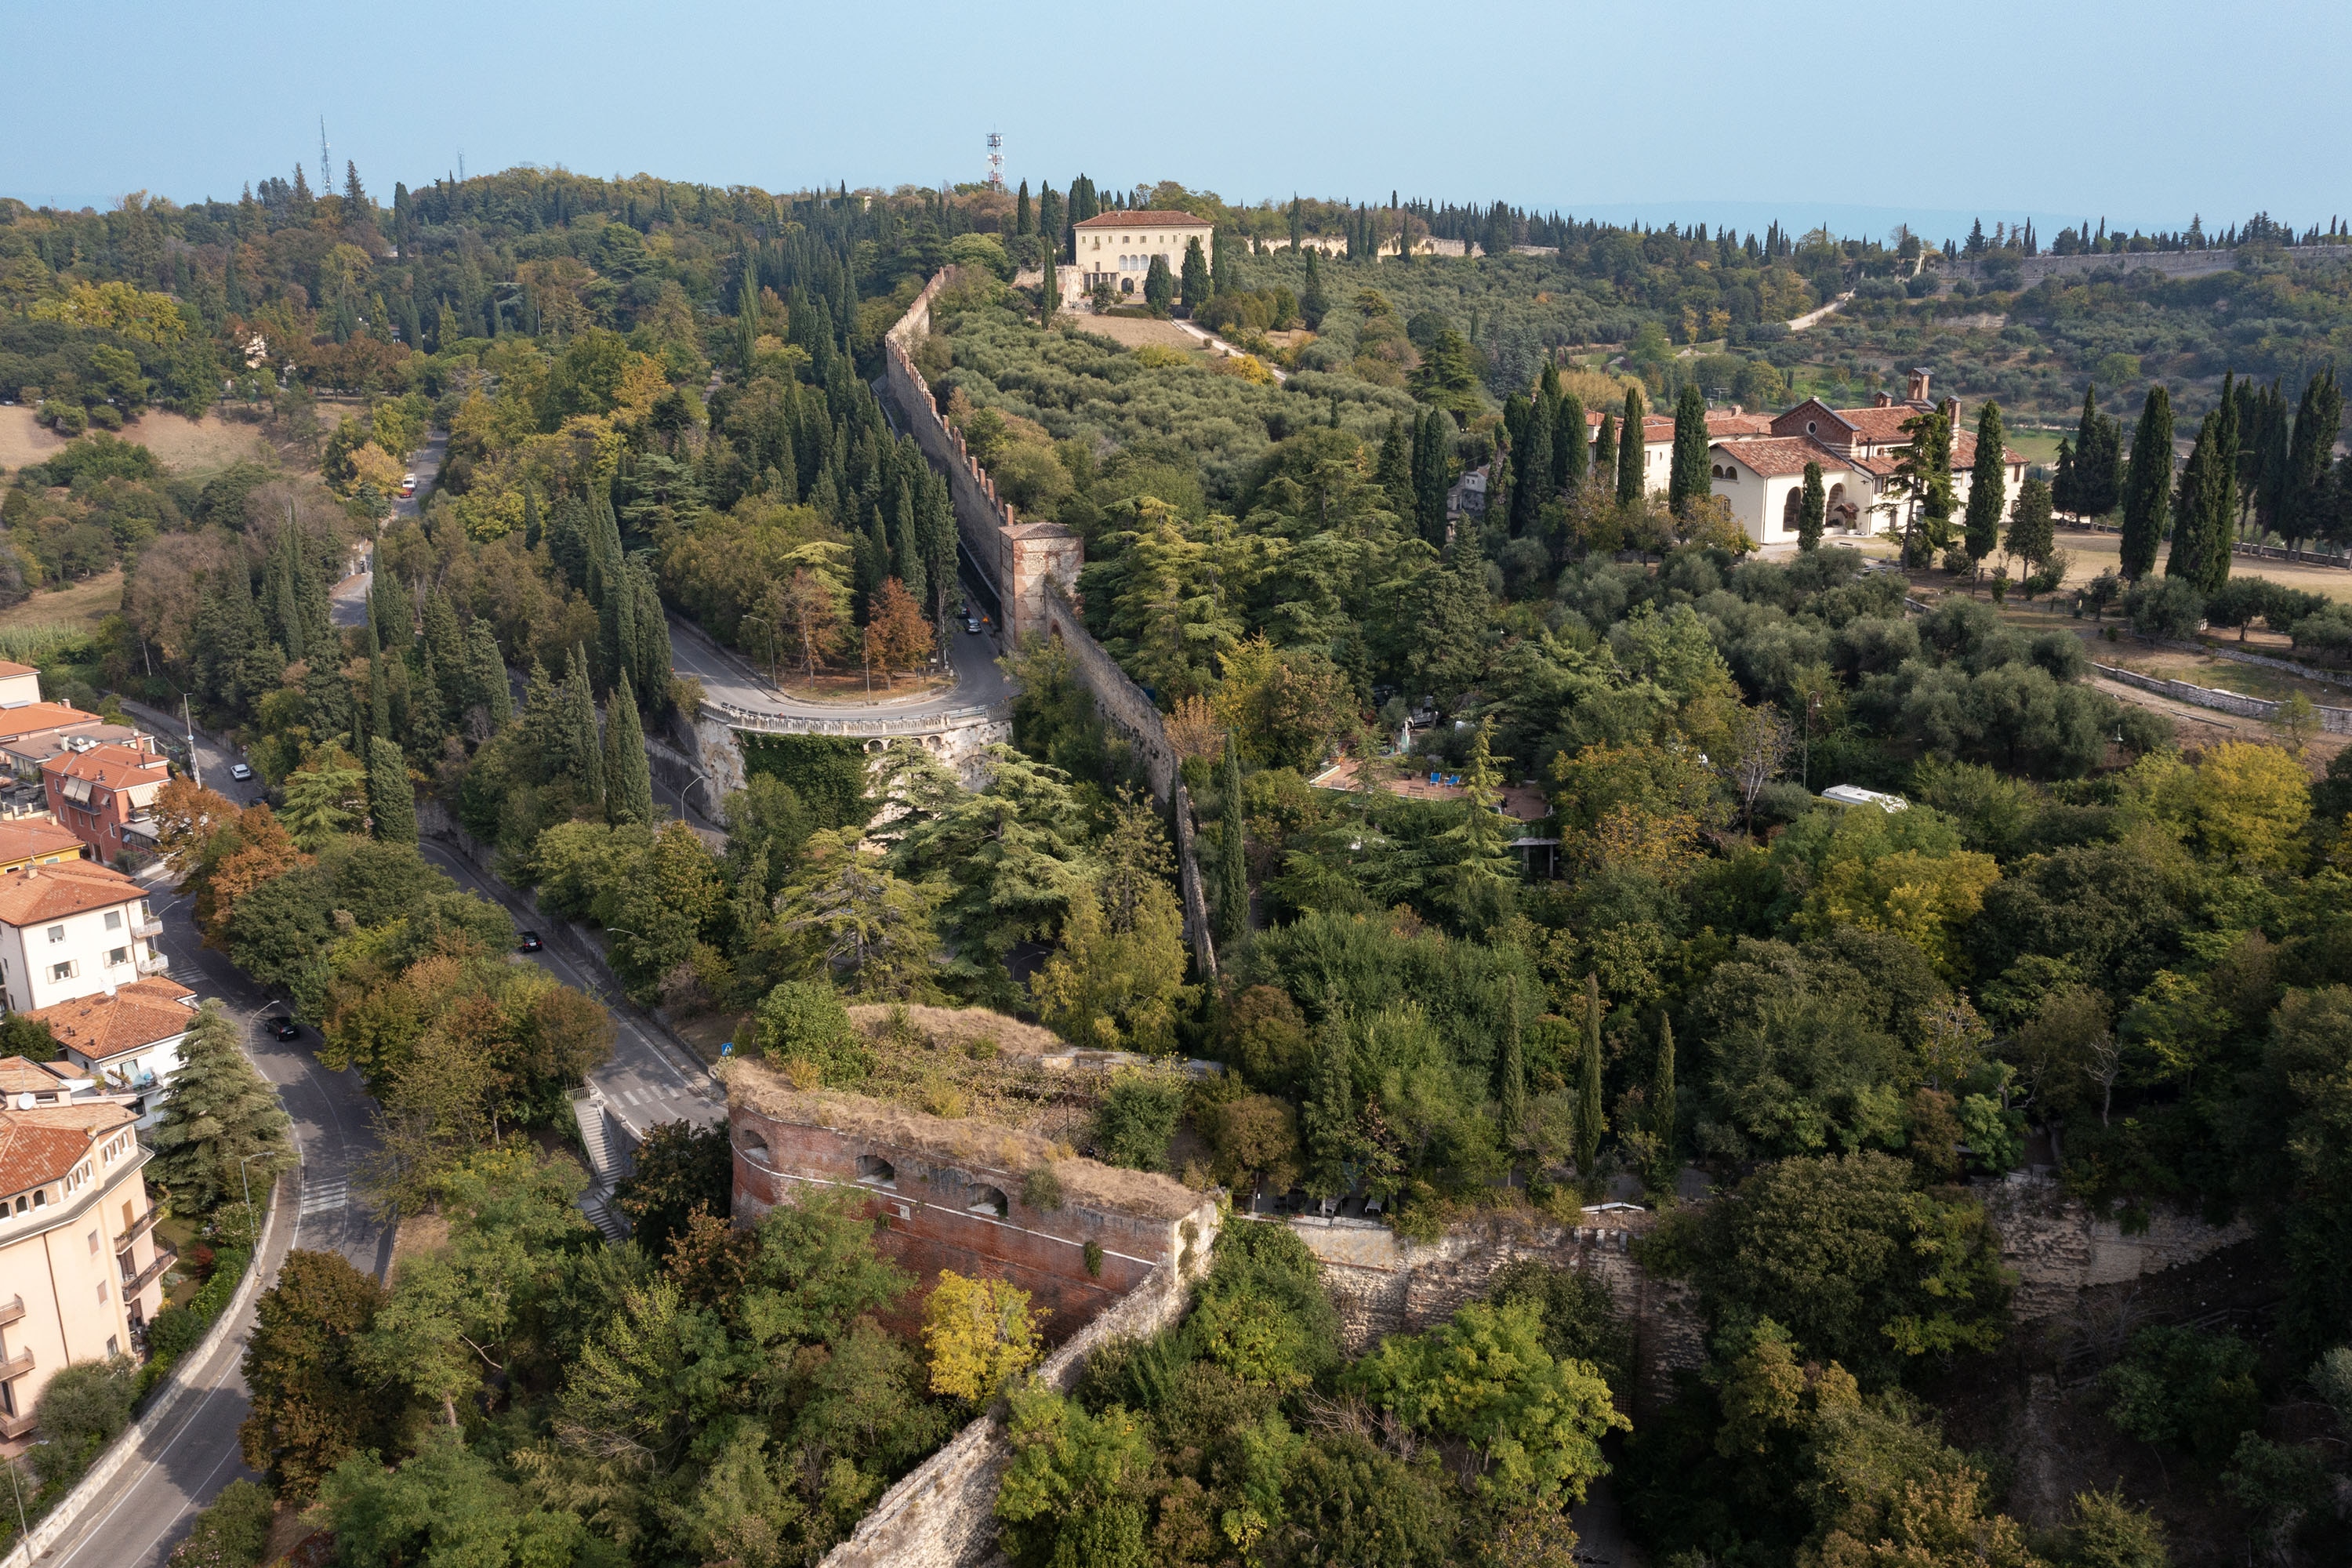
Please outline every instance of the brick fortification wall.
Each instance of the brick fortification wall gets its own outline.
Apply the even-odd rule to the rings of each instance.
[[[1052,636],[1063,641],[1103,715],[1138,748],[1155,797],[1174,815],[1180,887],[1188,941],[1201,976],[1213,979],[1217,968],[1189,799],[1178,773],[1178,759],[1155,704],[1129,679],[1087,631],[1070,599],[1083,559],[1083,541],[1057,524],[1017,521],[1013,506],[998,497],[992,479],[970,455],[961,436],[941,416],[927,382],[911,360],[912,346],[929,331],[931,303],[947,278],[945,272],[934,276],[885,339],[885,378],[905,422],[929,459],[948,477],[963,549],[984,566],[998,593],[1006,630],[1014,647],[1031,636]]]
[[[1648,1409],[1671,1398],[1673,1373],[1699,1367],[1705,1360],[1704,1330],[1690,1287],[1650,1275],[1629,1256],[1629,1242],[1656,1222],[1649,1211],[1617,1211],[1587,1216],[1592,1223],[1568,1226],[1519,1215],[1498,1215],[1456,1227],[1433,1243],[1413,1243],[1376,1224],[1298,1218],[1287,1223],[1323,1263],[1325,1289],[1339,1310],[1345,1344],[1358,1354],[1389,1333],[1424,1328],[1447,1318],[1465,1302],[1486,1296],[1496,1273],[1518,1258],[1534,1258],[1591,1274],[1608,1287],[1619,1310],[1633,1329],[1637,1405]]]

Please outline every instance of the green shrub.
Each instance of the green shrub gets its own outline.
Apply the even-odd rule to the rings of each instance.
[[[758,1011],[760,1049],[772,1061],[803,1061],[816,1069],[826,1087],[847,1088],[862,1082],[872,1067],[872,1056],[855,1029],[836,992],[824,983],[787,982],[777,985],[761,1003]]]
[[[1095,1115],[1094,1136],[1097,1155],[1107,1163],[1148,1171],[1163,1170],[1169,1145],[1184,1107],[1184,1087],[1175,1079],[1165,1076],[1130,1071],[1118,1074],[1110,1086]]]
[[[266,1488],[252,1481],[232,1481],[197,1517],[190,1533],[169,1559],[169,1568],[256,1568],[267,1546],[275,1508],[274,1498]]]
[[[2124,1358],[2101,1376],[2115,1398],[2108,1417],[2121,1432],[2143,1441],[2183,1448],[2217,1466],[2227,1458],[2260,1418],[2261,1400],[2254,1378],[2258,1357],[2255,1349],[2233,1333],[2207,1331],[2187,1327],[2159,1326],[2140,1330],[2132,1338]]]
[[[48,1440],[32,1450],[32,1465],[46,1485],[58,1483],[79,1473],[130,1421],[139,1370],[127,1356],[115,1356],[104,1360],[76,1363],[60,1369],[46,1385],[34,1409],[37,1423]]]

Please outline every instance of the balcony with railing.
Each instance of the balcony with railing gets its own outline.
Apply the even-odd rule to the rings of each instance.
[[[123,1260],[124,1279],[122,1288],[126,1296],[134,1296],[159,1277],[179,1258],[176,1251],[168,1245],[158,1244],[153,1259],[143,1268],[133,1274],[128,1259]]]
[[[12,1355],[0,1360],[0,1381],[5,1381],[24,1374],[33,1369],[35,1363],[33,1351],[27,1347],[20,1349]]]
[[[150,939],[162,935],[164,926],[159,918],[145,914],[134,914],[131,919],[131,931],[133,937],[139,939]]]
[[[36,1427],[35,1416],[29,1413],[12,1415],[0,1412],[0,1438],[11,1440],[26,1436]]]
[[[154,1226],[160,1217],[160,1209],[151,1206],[132,1221],[125,1232],[115,1237],[114,1247],[118,1255],[129,1248],[138,1237],[145,1234]],[[0,1318],[0,1322],[5,1322],[5,1318]]]
[[[136,971],[142,976],[166,973],[170,966],[170,959],[162,952],[152,951],[136,958]]]
[[[18,1295],[5,1301],[0,1301],[0,1328],[12,1325],[23,1320],[27,1311],[22,1296]]]

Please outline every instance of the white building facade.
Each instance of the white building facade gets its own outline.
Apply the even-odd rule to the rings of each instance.
[[[1124,210],[1101,214],[1075,225],[1076,254],[1073,267],[1079,293],[1089,293],[1105,286],[1122,298],[1141,298],[1150,262],[1155,257],[1164,260],[1171,279],[1180,279],[1188,243],[1198,239],[1204,262],[1213,266],[1214,227],[1208,221],[1181,211]]]
[[[64,861],[0,873],[0,992],[9,1011],[28,1012],[117,989],[168,969],[168,961],[154,943],[162,929],[140,885],[126,876],[87,861]]]

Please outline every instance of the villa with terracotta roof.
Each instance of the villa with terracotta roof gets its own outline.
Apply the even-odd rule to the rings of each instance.
[[[27,1086],[11,1091],[0,1111],[0,1437],[15,1440],[33,1430],[36,1404],[49,1377],[69,1363],[138,1352],[145,1327],[163,1305],[162,1278],[176,1255],[152,1234],[156,1217],[142,1175],[151,1152],[137,1138],[132,1110],[122,1104],[71,1099],[47,1104]],[[0,1082],[19,1083],[38,1065],[10,1058],[0,1061]]]
[[[139,883],[120,873],[86,860],[30,865],[0,875],[0,991],[9,1010],[28,1012],[122,987],[168,968],[168,961],[153,943],[162,929]]]
[[[41,769],[50,809],[57,823],[77,836],[101,862],[118,862],[127,849],[152,850],[157,843],[152,813],[158,795],[170,778],[170,763],[143,734],[131,745],[104,744],[68,749],[42,763]]]
[[[72,1068],[112,1094],[126,1097],[141,1128],[151,1126],[161,1115],[163,1091],[181,1065],[181,1047],[195,1019],[196,993],[161,975],[137,979],[114,990],[60,1003],[26,1014],[48,1026]]]
[[[1208,221],[1187,212],[1160,210],[1124,210],[1104,213],[1074,225],[1076,258],[1063,293],[1086,294],[1106,285],[1122,297],[1140,297],[1152,258],[1163,259],[1172,279],[1181,274],[1188,241],[1198,239],[1206,261],[1213,265],[1214,226]]]

